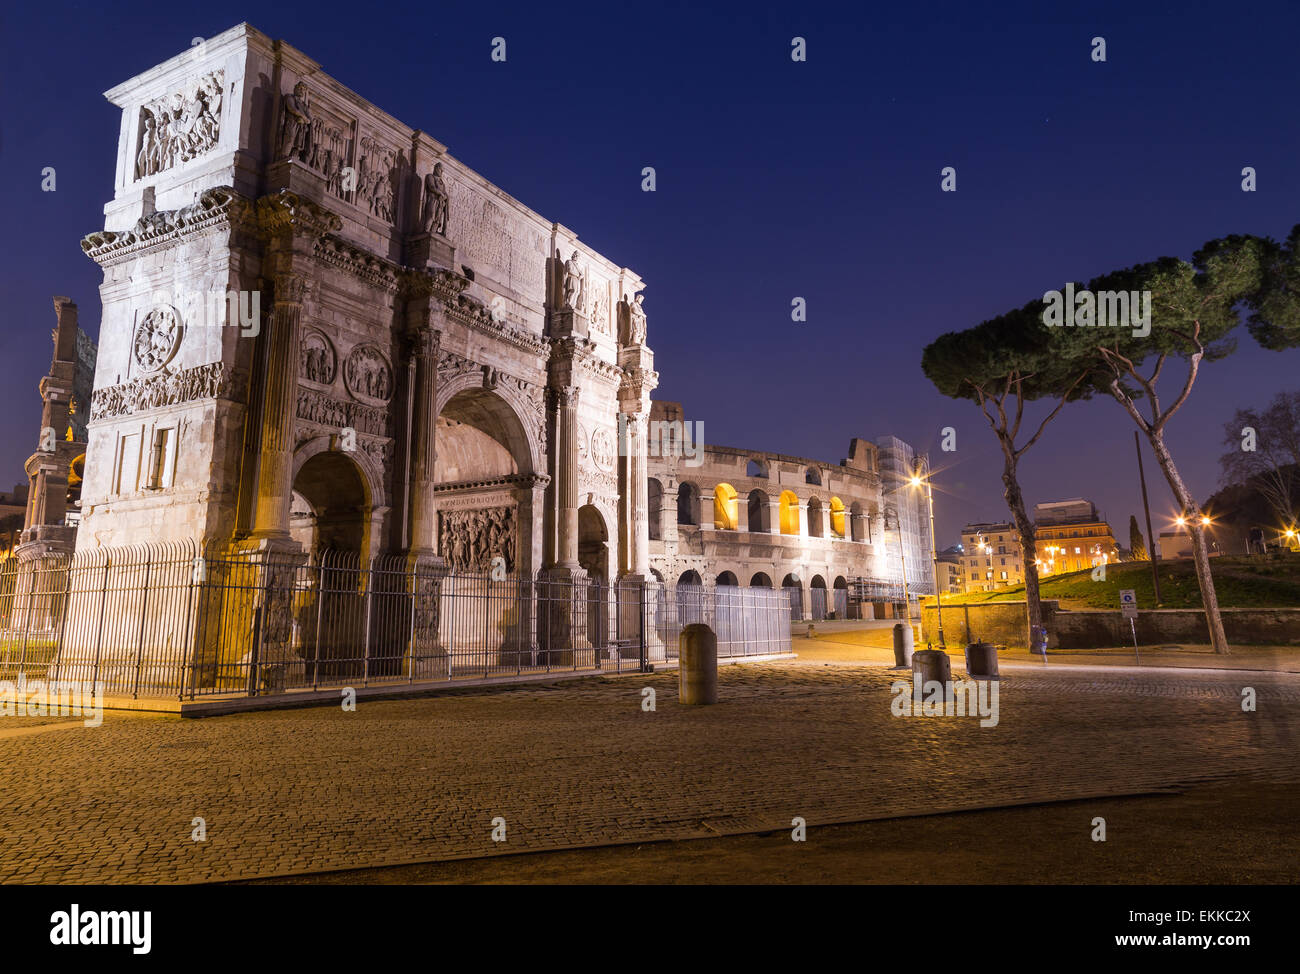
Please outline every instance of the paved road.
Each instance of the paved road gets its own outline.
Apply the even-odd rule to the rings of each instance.
[[[565,848],[790,829],[795,815],[814,826],[905,815],[1155,791],[1239,775],[1294,782],[1300,680],[1281,673],[1177,673],[1012,672],[1001,685],[999,725],[983,729],[976,718],[893,717],[889,684],[898,676],[881,668],[793,661],[723,667],[720,674],[722,704],[708,709],[678,706],[673,674],[607,678],[406,700],[363,702],[355,713],[319,708],[187,721],[167,717],[108,715],[100,729],[48,725],[39,733],[0,738],[0,882],[187,882],[254,877]],[[1243,684],[1257,688],[1258,712],[1244,714],[1239,703]],[[657,690],[657,711],[641,710],[643,686]],[[207,842],[190,839],[195,816],[206,820]],[[505,819],[507,842],[492,842],[492,819]]]

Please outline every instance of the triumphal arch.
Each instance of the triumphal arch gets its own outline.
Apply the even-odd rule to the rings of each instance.
[[[82,249],[103,268],[101,338],[90,420],[78,549],[184,539],[246,552],[332,550],[423,559],[462,572],[501,570],[522,579],[648,576],[645,426],[656,378],[639,295],[645,286],[637,274],[587,247],[568,227],[544,219],[450,155],[445,146],[360,98],[291,46],[241,24],[117,86],[105,96],[122,110],[114,197],[105,207],[104,229],[86,235]]]

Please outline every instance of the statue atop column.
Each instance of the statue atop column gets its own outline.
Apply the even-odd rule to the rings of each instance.
[[[583,301],[584,281],[578,251],[574,250],[568,260],[564,262],[563,304],[565,308],[581,311],[583,307]]]
[[[644,297],[643,293],[637,293],[629,309],[629,344],[636,345],[645,344],[647,328],[646,317],[642,304]]]
[[[426,233],[435,233],[445,237],[449,211],[449,196],[446,184],[442,177],[443,166],[440,162],[435,164],[432,172],[426,175],[424,183],[425,196],[421,216],[422,229]]]
[[[301,160],[309,148],[312,119],[310,114],[308,89],[304,82],[300,81],[294,85],[293,93],[284,95],[283,106],[282,133],[280,147],[280,158]]]

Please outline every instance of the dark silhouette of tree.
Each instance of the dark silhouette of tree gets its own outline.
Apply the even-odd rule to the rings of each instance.
[[[1093,389],[1083,381],[1088,370],[1079,364],[1062,360],[1055,351],[1052,333],[1042,323],[1042,303],[1037,301],[963,331],[944,334],[924,349],[921,368],[942,394],[957,399],[967,399],[977,404],[997,438],[1003,454],[1004,497],[1021,539],[1026,586],[1028,645],[1032,645],[1032,628],[1043,623],[1036,560],[1036,530],[1028,514],[1018,477],[1018,463],[1068,401],[1092,395]],[[1040,400],[1052,401],[1054,405],[1036,426],[1025,422],[1026,404]]]
[[[1129,527],[1129,544],[1132,559],[1136,561],[1147,561],[1151,559],[1148,550],[1135,515],[1131,515]]]
[[[1233,350],[1232,330],[1240,323],[1238,307],[1260,294],[1262,240],[1254,237],[1234,236],[1208,242],[1189,261],[1168,257],[1095,278],[1088,285],[1089,292],[1151,292],[1151,322],[1146,334],[1132,321],[1104,326],[1050,328],[1060,359],[1088,370],[1090,387],[1113,397],[1145,435],[1180,508],[1192,541],[1194,562],[1214,652],[1224,655],[1229,652],[1215,590],[1200,507],[1179,471],[1164,439],[1169,422],[1188,400],[1203,363],[1223,357]],[[1180,361],[1186,365],[1172,399],[1163,399],[1157,386],[1167,367]]]

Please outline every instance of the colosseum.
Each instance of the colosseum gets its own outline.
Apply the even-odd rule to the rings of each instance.
[[[917,493],[906,488],[916,456],[910,446],[890,435],[875,442],[852,437],[847,457],[835,465],[814,459],[692,441],[681,403],[655,400],[650,411],[648,504],[650,565],[653,576],[683,591],[731,586],[786,589],[794,620],[891,618],[901,614],[905,590],[911,598],[934,591],[930,541]]]

